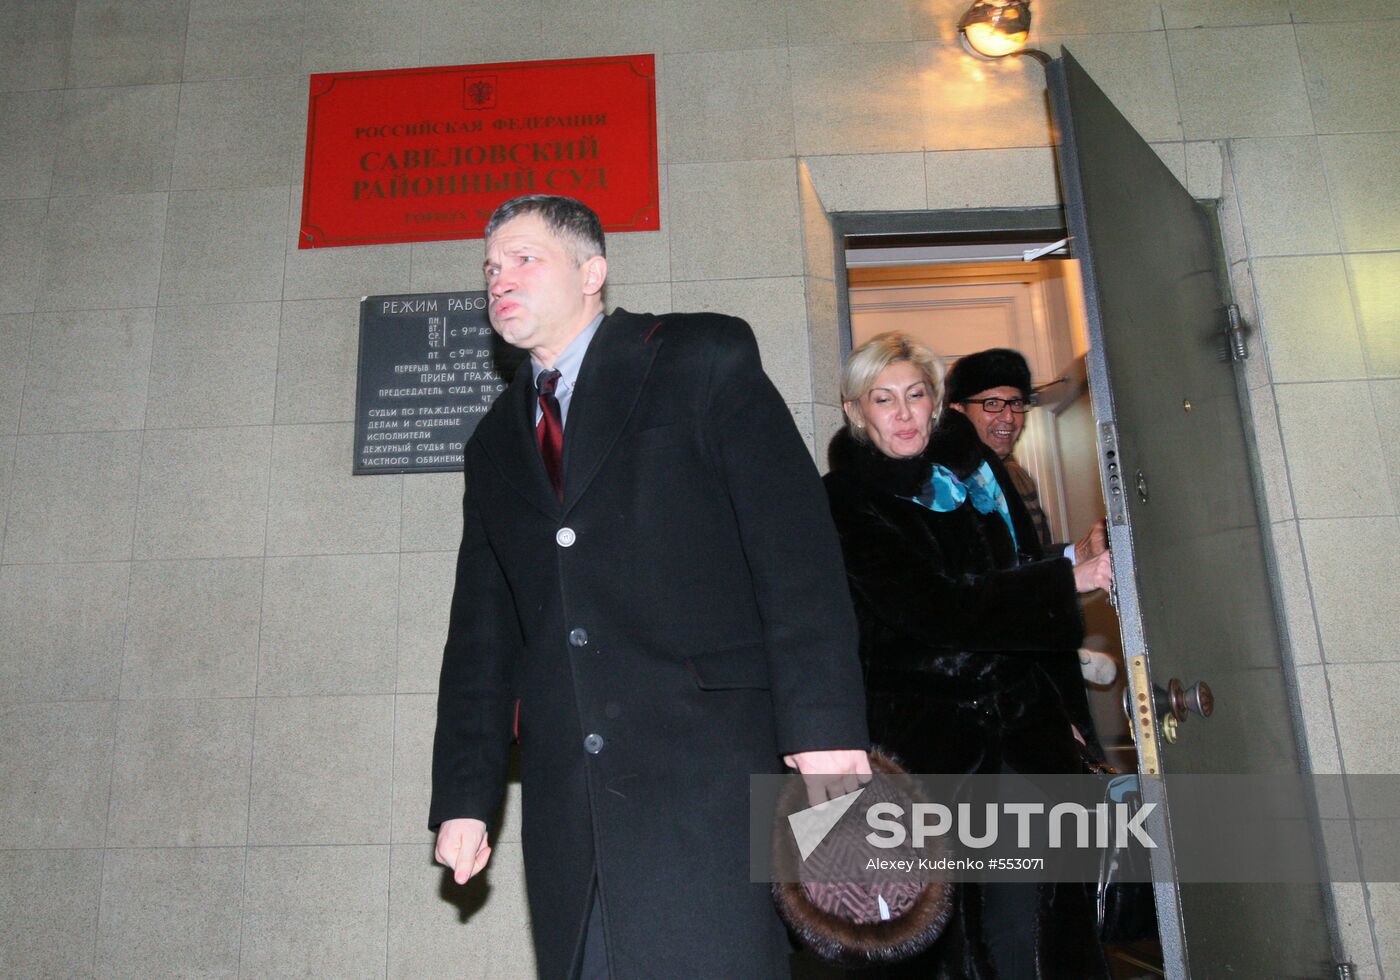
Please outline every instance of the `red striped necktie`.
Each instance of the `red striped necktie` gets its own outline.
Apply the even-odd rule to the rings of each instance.
[[[563,431],[561,411],[555,392],[560,375],[558,369],[541,372],[536,381],[539,404],[541,410],[536,429],[537,442],[549,477],[557,498],[562,500],[562,443]]]

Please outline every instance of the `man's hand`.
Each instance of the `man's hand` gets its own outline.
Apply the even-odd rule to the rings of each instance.
[[[1111,562],[1111,553],[1105,550],[1088,560],[1075,565],[1073,571],[1076,590],[1082,594],[1102,589],[1106,591],[1111,590],[1113,582],[1113,570]]]
[[[871,780],[871,771],[868,755],[864,750],[825,750],[796,753],[784,757],[784,762],[803,775],[810,805],[815,805],[855,791],[862,784]]]
[[[1079,541],[1075,543],[1074,560],[1076,564],[1083,563],[1106,551],[1108,547],[1105,518],[1100,518]]]
[[[453,869],[455,882],[460,885],[464,884],[486,866],[491,854],[484,821],[471,818],[458,818],[444,821],[439,827],[435,851],[435,858],[437,862]]]

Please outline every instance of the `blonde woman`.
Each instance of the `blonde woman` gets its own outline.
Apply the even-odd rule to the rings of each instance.
[[[833,441],[826,488],[841,541],[860,628],[872,741],[899,755],[910,772],[972,774],[1081,772],[1079,732],[1096,745],[1076,653],[1084,634],[1076,594],[1107,586],[1112,578],[1108,559],[1075,567],[1065,556],[1045,557],[1029,516],[996,454],[984,445],[966,415],[952,410],[939,416],[943,365],[926,347],[899,333],[877,335],[852,353],[843,372],[842,396],[848,425]],[[927,954],[887,970],[889,976],[984,978],[1108,976],[1085,886],[1014,882],[958,887],[953,921]]]

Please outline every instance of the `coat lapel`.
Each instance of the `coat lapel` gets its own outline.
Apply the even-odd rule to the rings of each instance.
[[[563,509],[566,513],[586,490],[621,433],[636,404],[661,340],[660,334],[650,335],[656,318],[635,316],[619,310],[604,320],[588,349],[570,405],[564,436],[564,494]]]
[[[1038,533],[1032,520],[1029,511],[1000,459],[992,451],[987,451],[986,456],[989,463],[1006,499],[1009,515],[1015,528],[1016,540],[1020,554],[1028,560],[1040,560],[1047,557],[1040,543]]]
[[[521,363],[510,386],[502,395],[491,417],[484,419],[478,431],[483,447],[500,469],[509,483],[535,507],[552,518],[557,517],[560,509],[535,440],[533,420],[535,405],[533,390],[533,373],[528,359]]]

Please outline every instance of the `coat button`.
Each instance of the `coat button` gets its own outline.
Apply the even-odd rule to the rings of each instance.
[[[583,746],[586,752],[593,755],[599,754],[602,750],[605,743],[603,737],[596,733],[590,733],[583,739]]]
[[[569,633],[568,638],[569,644],[580,649],[588,644],[588,634],[586,630],[582,628],[574,628]]]
[[[571,527],[562,527],[556,533],[556,542],[560,547],[567,548],[572,546],[575,542],[577,538],[576,532]]]

